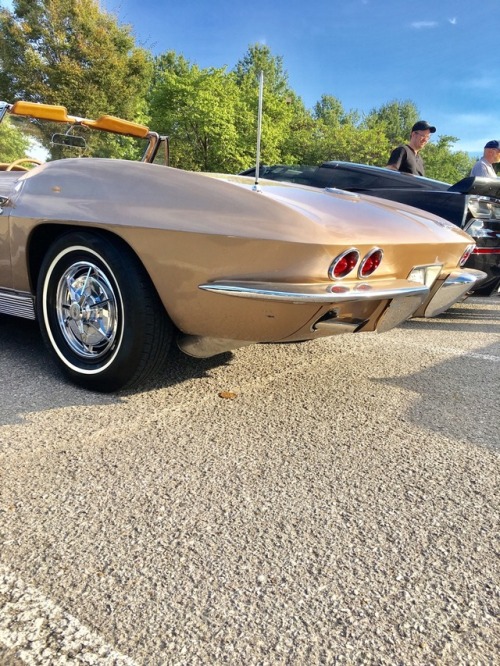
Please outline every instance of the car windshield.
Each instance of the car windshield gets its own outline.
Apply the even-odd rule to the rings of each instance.
[[[110,116],[101,116],[95,120],[68,115],[64,107],[23,102],[18,102],[12,106],[3,102],[0,111],[0,162],[9,163],[14,159],[31,159],[42,162],[71,157],[93,157],[116,158],[131,160],[155,161],[162,138],[145,126]],[[165,165],[164,153],[157,158]]]

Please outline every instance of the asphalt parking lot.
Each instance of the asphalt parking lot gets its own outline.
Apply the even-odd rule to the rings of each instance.
[[[88,393],[64,382],[48,361],[35,324],[0,316],[0,530],[0,663],[17,666],[28,664],[116,664],[149,666],[177,664],[285,665],[334,664],[497,664],[500,651],[498,529],[500,422],[500,296],[470,299],[433,320],[413,320],[388,333],[344,336],[300,344],[254,346],[202,362],[174,353],[166,375],[139,390],[110,396]]]

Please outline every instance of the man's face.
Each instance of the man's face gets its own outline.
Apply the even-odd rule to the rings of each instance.
[[[491,164],[495,163],[500,162],[500,149],[490,148],[486,149],[485,149],[484,153],[487,160]]]
[[[430,140],[431,134],[430,130],[420,130],[412,132],[412,141],[413,145],[417,147],[418,149],[422,149],[426,144]]]

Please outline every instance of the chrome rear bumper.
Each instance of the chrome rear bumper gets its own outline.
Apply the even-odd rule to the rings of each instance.
[[[369,330],[380,332],[388,331],[411,317],[415,311],[429,296],[429,288],[416,282],[394,279],[352,284],[346,283],[307,283],[301,284],[222,280],[200,285],[200,289],[218,294],[256,300],[278,301],[292,306],[304,304],[317,304],[320,308],[316,317],[311,321],[303,323],[298,337],[294,336],[294,341],[361,331],[368,323],[372,326]],[[237,340],[185,335],[178,336],[177,344],[184,353],[198,357],[207,357],[246,345],[252,344],[252,340]],[[364,303],[372,303],[368,309]],[[349,304],[358,304],[351,308]]]
[[[404,298],[411,296],[421,297],[420,303],[429,295],[429,287],[407,280],[395,279],[369,282],[361,282],[354,285],[339,282],[317,283],[305,283],[301,284],[243,281],[216,281],[200,285],[200,289],[216,293],[246,298],[272,300],[295,303],[317,303],[321,305],[339,303],[363,301],[379,301]]]

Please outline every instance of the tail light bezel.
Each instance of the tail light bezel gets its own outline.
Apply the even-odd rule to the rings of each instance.
[[[328,271],[328,275],[331,280],[335,281],[343,279],[354,271],[359,262],[360,257],[360,253],[358,249],[354,247],[351,247],[335,257],[330,264]],[[338,275],[335,274],[335,270],[342,261],[350,254],[354,255],[356,258],[356,260],[350,262],[349,266]]]

